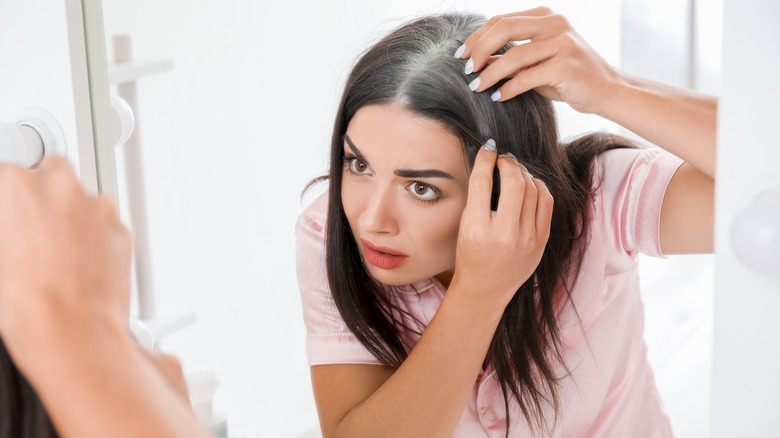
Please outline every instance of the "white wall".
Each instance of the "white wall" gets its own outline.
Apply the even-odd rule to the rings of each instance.
[[[163,348],[181,355],[187,372],[219,367],[225,380],[216,402],[228,415],[233,433],[249,436],[296,437],[314,429],[317,420],[311,394],[304,347],[304,333],[294,268],[294,222],[300,210],[299,193],[308,180],[325,172],[331,125],[343,81],[357,54],[389,28],[419,13],[463,8],[490,15],[532,5],[495,1],[423,2],[410,0],[376,3],[348,0],[325,2],[268,2],[228,0],[138,0],[134,1],[103,0],[107,35],[130,33],[134,39],[137,60],[173,57],[176,70],[140,80],[138,114],[144,151],[155,281],[160,315],[175,315],[190,309],[197,311],[198,323],[164,341]],[[587,40],[611,62],[618,62],[620,0],[572,2],[561,0],[548,2],[555,10],[565,13]],[[601,120],[564,111],[563,136],[607,125]]]

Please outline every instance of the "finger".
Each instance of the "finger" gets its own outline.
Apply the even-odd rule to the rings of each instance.
[[[55,155],[47,155],[38,163],[37,167],[30,169],[36,172],[48,173],[65,171],[69,169],[72,173],[72,167],[67,159],[61,156]]]
[[[45,157],[36,168],[31,169],[31,173],[36,176],[37,180],[41,181],[51,194],[57,194],[82,195],[84,191],[79,182],[78,177],[70,163],[66,158],[54,155]]]
[[[521,166],[515,157],[511,154],[507,153],[500,156],[497,161],[497,165],[501,182],[501,193],[499,197],[496,213],[497,220],[500,226],[507,227],[515,227],[520,219],[521,213],[526,187],[526,183]]]
[[[555,78],[558,69],[554,57],[538,65],[518,72],[510,79],[506,82],[494,93],[493,100],[503,102],[535,88],[554,84],[551,78]]]
[[[487,62],[487,66],[479,76],[478,86],[472,87],[474,91],[479,92],[484,91],[503,79],[513,77],[519,73],[553,56],[557,53],[557,48],[554,39],[546,39],[518,45],[512,48],[502,55],[493,57]]]
[[[537,232],[536,227],[536,220],[538,193],[538,190],[533,178],[523,165],[522,177],[523,176],[525,183],[525,189],[521,214],[519,219],[521,235],[535,236]]]
[[[502,55],[492,55],[487,59],[486,64],[489,65],[500,59]]]
[[[466,63],[465,72],[469,73],[478,71],[483,68],[488,58],[503,46],[511,41],[536,40],[546,39],[563,32],[569,24],[562,18],[551,18],[559,15],[540,17],[506,17],[502,18],[483,34],[479,40],[474,43],[471,48],[471,56]]]
[[[545,183],[538,179],[534,179],[534,184],[536,185],[538,192],[538,197],[536,209],[536,231],[538,238],[542,240],[546,243],[549,237],[554,203],[554,199]]]
[[[180,360],[174,356],[154,351],[151,351],[138,347],[142,354],[172,388],[184,399],[188,400],[188,390],[184,376]]]
[[[552,10],[546,7],[538,7],[529,10],[518,12],[498,15],[491,18],[483,25],[468,37],[464,42],[464,51],[457,57],[464,59],[471,57],[472,53],[471,49],[482,36],[504,17],[529,16],[534,16],[538,17],[553,14]]]
[[[492,139],[487,141],[485,146],[481,147],[477,154],[469,179],[467,204],[465,210],[476,217],[486,221],[490,218],[491,208],[491,199],[493,180],[493,170],[496,164],[496,158],[495,143]]]

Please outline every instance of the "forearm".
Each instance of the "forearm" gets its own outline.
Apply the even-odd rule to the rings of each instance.
[[[71,324],[63,328],[56,340],[45,345],[35,363],[24,367],[29,379],[38,393],[59,433],[64,437],[204,437],[208,436],[198,423],[189,405],[141,354],[120,327],[75,327]]]
[[[451,436],[464,411],[501,315],[501,311],[480,311],[458,299],[451,287],[435,316],[406,360],[385,383],[366,400],[351,410],[340,423],[334,436],[343,437],[407,437],[411,436],[442,437]]]
[[[717,98],[670,86],[646,79],[624,74],[623,81],[615,85],[609,101],[599,115],[615,122],[681,158],[714,179],[715,161]]]

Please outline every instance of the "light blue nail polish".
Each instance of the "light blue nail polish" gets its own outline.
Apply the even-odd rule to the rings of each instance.
[[[519,164],[519,160],[517,159],[515,155],[510,152],[505,152],[499,156],[499,158],[503,157],[508,158],[515,161],[515,162]]]
[[[471,91],[476,91],[479,87],[481,82],[479,77],[478,77],[471,81],[469,85],[468,85]]]
[[[483,146],[486,150],[495,152],[496,150],[496,144],[494,140],[492,139],[488,139]]]
[[[501,98],[501,94],[500,90],[496,90],[491,96],[491,99],[494,101],[499,101]]]
[[[466,45],[464,44],[462,44],[456,51],[454,55],[455,58],[459,58],[462,56],[466,49]]]
[[[474,69],[474,63],[472,58],[469,58],[465,66],[465,71],[464,69],[465,74],[469,74],[473,73]]]

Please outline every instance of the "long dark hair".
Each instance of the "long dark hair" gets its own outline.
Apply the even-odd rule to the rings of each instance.
[[[555,200],[550,238],[540,263],[530,279],[520,287],[504,311],[485,360],[495,368],[508,414],[510,396],[516,400],[531,428],[547,430],[556,418],[547,418],[545,406],[550,406],[555,417],[559,411],[558,382],[568,371],[563,364],[563,375],[555,369],[564,363],[562,355],[563,342],[556,318],[564,302],[572,305],[570,280],[576,278],[588,228],[587,206],[592,190],[591,162],[599,154],[610,149],[632,146],[626,140],[606,134],[590,134],[565,145],[558,142],[555,114],[551,102],[536,92],[528,92],[503,103],[495,103],[489,97],[496,88],[480,93],[471,92],[466,85],[478,75],[464,75],[464,61],[452,57],[457,48],[485,20],[473,15],[448,14],[417,19],[398,28],[365,52],[355,65],[348,79],[337,113],[331,142],[329,202],[326,241],[326,261],[329,285],[336,305],[346,325],[365,347],[385,365],[398,368],[412,349],[412,334],[420,335],[419,330],[403,320],[406,316],[393,299],[367,272],[345,215],[341,201],[343,138],[349,121],[362,106],[394,102],[415,114],[435,121],[460,139],[470,168],[480,146],[489,138],[495,139],[500,152],[511,152],[538,178],[546,183]]]
[[[7,351],[4,344],[0,338],[0,438],[54,438],[58,436],[47,414],[45,409],[33,388],[15,365]]]

